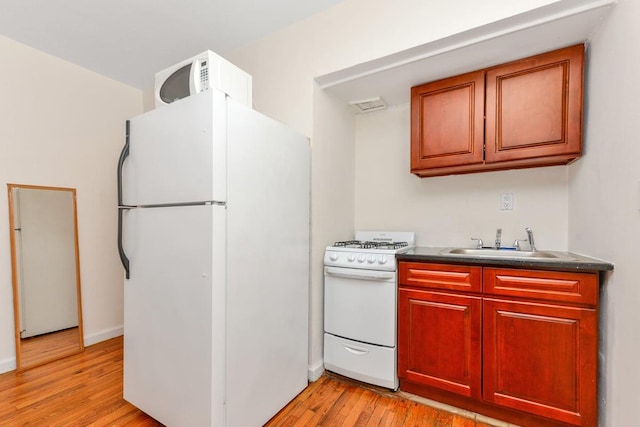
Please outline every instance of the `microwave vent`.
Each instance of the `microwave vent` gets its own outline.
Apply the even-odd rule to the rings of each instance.
[[[376,98],[365,99],[367,100],[355,101],[348,103],[354,111],[359,114],[364,113],[385,109],[387,106],[386,102],[380,97],[374,97]]]

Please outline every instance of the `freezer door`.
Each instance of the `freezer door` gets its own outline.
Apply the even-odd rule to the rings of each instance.
[[[125,212],[125,247],[130,259],[131,275],[124,285],[124,398],[165,425],[174,426],[223,426],[224,370],[225,256],[224,252],[226,207],[209,205],[157,208],[137,208]]]
[[[129,155],[125,158],[122,167],[122,204],[131,206],[201,202],[206,201],[226,201],[226,102],[224,93],[211,89],[149,112],[130,120],[128,140]]]

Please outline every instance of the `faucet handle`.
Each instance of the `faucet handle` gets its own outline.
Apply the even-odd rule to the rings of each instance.
[[[478,238],[473,238],[472,236],[471,240],[476,241],[477,241],[477,248],[480,249],[482,248],[484,244],[482,239]]]
[[[516,239],[513,244],[513,246],[517,251],[520,250],[521,250],[520,242],[524,242],[529,240],[527,239]]]

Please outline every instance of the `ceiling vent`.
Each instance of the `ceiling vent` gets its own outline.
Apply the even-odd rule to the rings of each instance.
[[[385,109],[387,106],[386,102],[380,97],[373,98],[359,101],[355,101],[348,103],[354,111],[359,114]]]

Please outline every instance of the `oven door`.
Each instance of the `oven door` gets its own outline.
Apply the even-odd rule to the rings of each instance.
[[[332,267],[325,267],[325,293],[324,310],[325,332],[341,337],[362,342],[390,347],[395,347],[396,343],[396,271],[381,271]]]

